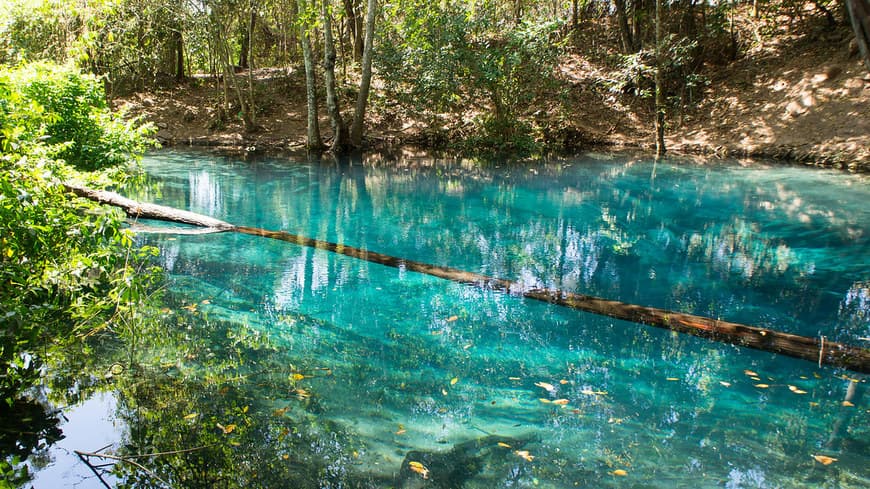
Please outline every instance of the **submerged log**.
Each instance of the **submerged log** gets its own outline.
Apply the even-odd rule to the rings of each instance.
[[[515,281],[491,277],[459,269],[400,258],[350,246],[315,239],[282,231],[274,231],[244,226],[237,226],[203,215],[162,206],[138,203],[111,192],[97,191],[67,184],[69,190],[79,196],[103,203],[122,207],[128,214],[135,217],[178,222],[274,239],[332,252],[383,265],[433,276],[463,284],[510,294],[635,323],[643,324],[722,342],[785,355],[818,363],[870,374],[870,349],[827,340],[823,337],[816,338],[786,333],[766,328],[714,319],[707,317],[633,304],[555,289],[528,288]]]

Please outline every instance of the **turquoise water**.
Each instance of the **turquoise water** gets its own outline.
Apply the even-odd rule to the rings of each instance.
[[[269,412],[286,408],[325,422],[320,439],[338,440],[313,450],[307,462],[325,467],[312,487],[870,487],[870,433],[865,376],[554,306],[278,241],[223,232],[196,236],[147,234],[142,239],[160,248],[159,262],[170,275],[169,294],[181,304],[194,304],[204,320],[232,323],[270,343],[269,361],[287,365],[290,378],[281,387],[263,380],[254,409]],[[653,161],[624,155],[589,155],[585,158],[521,164],[439,161],[423,158],[307,161],[303,159],[261,158],[244,161],[197,153],[160,152],[142,162],[152,185],[139,199],[207,214],[236,224],[281,230],[401,257],[549,287],[750,324],[867,347],[870,334],[870,183],[866,177],[812,169],[731,162]],[[427,479],[407,468],[409,460],[424,464]],[[814,455],[838,459],[825,466]]]

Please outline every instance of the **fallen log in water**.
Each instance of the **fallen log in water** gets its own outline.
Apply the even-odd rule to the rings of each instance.
[[[138,203],[112,192],[98,191],[67,184],[67,189],[79,196],[122,208],[132,217],[178,222],[211,228],[217,231],[229,231],[274,239],[345,255],[355,258],[388,266],[425,274],[464,284],[498,291],[622,320],[658,327],[713,340],[780,354],[864,373],[870,373],[870,349],[825,340],[825,337],[815,338],[781,332],[774,330],[673,311],[627,303],[555,289],[526,288],[517,282],[453,268],[409,260],[349,246],[315,239],[290,233],[243,226],[237,226],[206,216],[159,205]]]
[[[118,207],[124,210],[129,217],[151,219],[188,224],[212,229],[218,231],[228,231],[234,228],[232,224],[207,216],[200,214],[159,205],[147,203],[141,203],[124,197],[114,192],[97,190],[71,183],[65,183],[64,187],[70,192],[76,195],[93,201]]]

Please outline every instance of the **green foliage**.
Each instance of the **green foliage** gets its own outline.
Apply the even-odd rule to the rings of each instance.
[[[48,156],[59,158],[80,169],[91,170],[120,165],[146,150],[153,142],[147,137],[153,128],[146,125],[139,125],[137,121],[126,121],[120,116],[111,113],[108,109],[101,83],[95,76],[82,74],[74,68],[43,63],[35,63],[9,72],[9,79],[11,84],[8,105],[13,112],[9,115],[21,122],[14,125],[4,126],[4,141],[12,141],[18,138],[33,140],[33,134],[41,133],[39,143],[47,143],[49,150]]]
[[[513,26],[503,25],[489,10],[475,11],[474,6],[463,2],[413,2],[396,7],[389,13],[394,22],[388,23],[384,41],[379,44],[381,51],[376,59],[383,65],[381,71],[392,97],[419,113],[430,114],[432,124],[436,123],[438,113],[447,113],[457,120],[472,120],[475,137],[465,143],[467,147],[476,147],[486,151],[523,149],[535,141],[531,136],[532,126],[523,119],[536,97],[551,87],[554,81],[552,72],[563,46],[553,41],[561,24],[553,21],[525,21]]]
[[[84,199],[75,199],[65,192],[62,182],[72,178],[86,178],[66,162],[92,168],[128,162],[147,145],[145,130],[109,114],[97,79],[81,75],[71,69],[40,64],[0,72],[0,244],[0,316],[4,325],[0,339],[0,401],[10,406],[44,374],[44,360],[51,350],[77,341],[76,335],[100,328],[132,309],[131,304],[142,301],[153,275],[137,270],[150,250],[134,250],[130,233],[122,228],[124,217],[120,211],[108,210]],[[0,452],[5,479],[16,479],[21,474],[19,465]]]

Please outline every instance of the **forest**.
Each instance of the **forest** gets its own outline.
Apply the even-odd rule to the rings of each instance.
[[[72,405],[113,381],[127,415],[152,431],[131,442],[119,470],[129,487],[234,487],[290,480],[302,487],[314,480],[344,481],[316,458],[326,452],[350,466],[364,449],[345,439],[348,450],[332,452],[318,444],[334,427],[327,420],[307,431],[277,407],[263,414],[248,410],[255,395],[229,380],[269,371],[263,384],[282,390],[289,375],[293,402],[300,401],[313,427],[319,409],[302,382],[333,373],[329,367],[283,365],[273,344],[227,320],[214,320],[195,330],[207,301],[189,303],[166,289],[167,271],[154,263],[161,250],[136,238],[123,211],[70,193],[78,185],[137,195],[172,195],[145,176],[137,163],[157,147],[201,146],[244,157],[293,151],[335,162],[348,155],[420,151],[477,158],[483,168],[496,157],[522,162],[550,155],[571,155],[592,148],[634,148],[661,156],[667,153],[764,158],[865,172],[870,171],[870,8],[868,0],[504,0],[340,0],[0,0],[0,355],[0,424],[23,417],[34,422],[27,430],[0,425],[0,487],[20,487],[32,479],[33,454],[61,439],[58,413],[46,405]],[[152,349],[188,353],[221,373],[192,387],[176,379],[201,375],[178,362],[179,377],[157,375],[170,361],[163,357],[141,358],[145,343]],[[166,452],[167,464],[153,473],[135,462],[142,451]],[[208,432],[185,432],[189,424],[205,418],[197,401],[213,405]],[[314,317],[289,318],[280,321],[328,330],[332,325]],[[352,184],[365,198],[366,178],[382,183],[390,180],[376,169]],[[207,341],[214,336],[224,339],[222,356],[214,356]],[[487,438],[520,449],[530,438]],[[280,464],[290,456],[306,462],[297,470]],[[423,474],[423,469],[406,460],[402,470]],[[299,455],[288,455],[284,439],[292,439]],[[622,476],[624,471],[607,462],[607,475]],[[354,488],[379,485],[363,477]],[[410,352],[421,351],[412,341],[401,344]]]
[[[10,65],[36,59],[70,63],[102,79],[108,97],[160,122],[162,140],[183,143],[199,138],[220,144],[257,148],[301,146],[340,153],[377,145],[409,144],[463,151],[543,153],[605,143],[654,146],[658,132],[711,134],[720,138],[674,138],[673,145],[692,151],[780,157],[855,167],[864,165],[860,132],[866,125],[825,135],[845,140],[833,148],[823,141],[797,142],[806,128],[852,101],[866,110],[867,3],[863,0],[717,2],[593,1],[543,1],[371,2],[356,0],[337,2],[260,1],[236,2],[62,2],[19,0],[7,2],[0,61]],[[767,108],[763,103],[783,98],[775,82],[793,85],[781,107]],[[775,134],[766,138],[746,128],[761,123]],[[721,129],[728,119],[751,119],[744,127]],[[850,125],[837,118],[831,125]],[[735,97],[746,102],[727,105]]]

